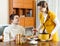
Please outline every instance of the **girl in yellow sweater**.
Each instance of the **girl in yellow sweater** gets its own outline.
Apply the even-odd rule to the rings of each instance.
[[[59,24],[59,23],[55,14],[55,13],[49,10],[48,5],[46,1],[41,1],[37,4],[40,8],[40,12],[38,16],[40,21],[40,24],[38,28],[39,32],[42,32],[43,28],[45,28],[45,31],[50,34],[50,40],[54,41],[58,41],[58,35],[57,31]]]

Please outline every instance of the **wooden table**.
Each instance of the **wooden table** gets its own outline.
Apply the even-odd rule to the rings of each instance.
[[[36,45],[29,44],[27,41],[25,44],[17,45],[15,42],[11,41],[12,42],[7,42],[3,43],[5,42],[0,42],[0,46],[60,46],[60,42],[38,42],[38,44]]]

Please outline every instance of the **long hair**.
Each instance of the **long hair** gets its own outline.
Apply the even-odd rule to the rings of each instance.
[[[47,5],[46,12],[47,14],[49,10],[48,5],[49,4],[45,1],[41,1],[36,5],[38,6],[42,6],[44,9]],[[45,4],[46,2],[46,6]]]

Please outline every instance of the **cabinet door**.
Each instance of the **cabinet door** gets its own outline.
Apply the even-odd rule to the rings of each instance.
[[[24,27],[25,25],[25,17],[20,17],[19,24],[20,25]]]
[[[23,8],[23,0],[13,0],[13,8]]]
[[[23,8],[23,3],[13,3],[13,8]]]
[[[32,8],[32,0],[24,0],[24,8]]]
[[[32,9],[32,4],[25,3],[24,6],[24,8]]]
[[[34,25],[34,17],[26,17],[25,20],[25,27],[35,26]]]

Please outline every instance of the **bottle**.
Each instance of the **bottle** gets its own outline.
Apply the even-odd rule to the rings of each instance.
[[[20,44],[20,34],[17,34],[15,40],[16,44]]]
[[[37,30],[35,29],[33,29],[33,35],[36,35]]]
[[[17,44],[18,44],[22,45],[25,41],[24,36],[23,38],[22,34],[17,34],[15,39],[16,43]]]

